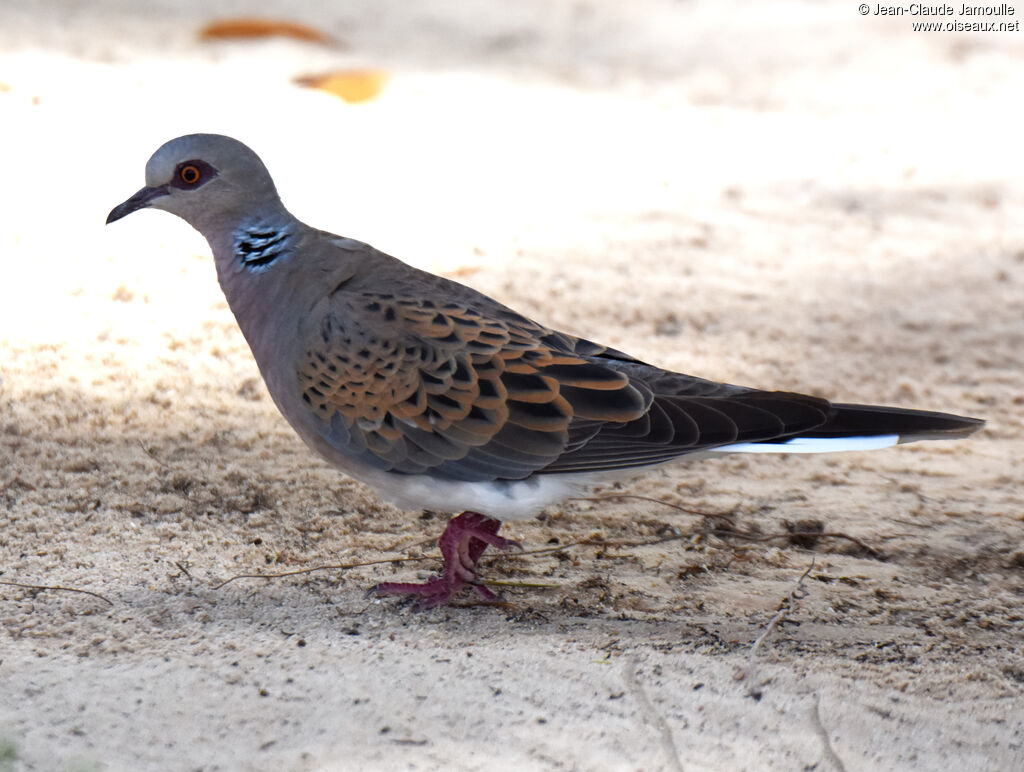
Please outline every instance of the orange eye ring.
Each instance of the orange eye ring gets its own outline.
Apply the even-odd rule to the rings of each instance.
[[[185,183],[191,185],[199,181],[201,175],[199,169],[194,165],[189,164],[181,168],[179,172],[180,179]]]

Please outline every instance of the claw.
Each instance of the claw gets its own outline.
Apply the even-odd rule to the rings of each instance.
[[[479,581],[476,571],[476,565],[488,546],[498,549],[519,548],[518,544],[497,535],[502,522],[475,512],[465,512],[450,521],[438,542],[444,561],[444,572],[423,583],[410,583],[388,582],[379,584],[370,591],[380,595],[384,594],[418,596],[421,607],[431,608],[448,603],[455,594],[470,585],[483,600],[491,602],[499,599],[496,594]]]

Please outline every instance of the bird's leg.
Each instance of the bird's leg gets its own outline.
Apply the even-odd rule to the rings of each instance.
[[[488,545],[502,550],[517,545],[513,542],[497,535],[501,522],[478,513],[467,511],[450,520],[438,542],[444,561],[444,572],[423,583],[410,583],[388,582],[377,585],[375,591],[379,594],[389,594],[419,596],[422,607],[429,608],[449,602],[453,595],[470,584],[482,598],[489,601],[497,600],[497,596],[479,581],[475,571],[477,563]]]

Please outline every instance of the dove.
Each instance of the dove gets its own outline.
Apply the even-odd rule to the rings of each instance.
[[[416,269],[366,244],[308,226],[287,211],[262,160],[242,142],[219,134],[192,134],[168,141],[153,154],[145,168],[145,187],[109,212],[108,224],[146,207],[180,216],[208,240],[219,282],[276,406],[306,444],[342,472],[369,485],[399,507],[456,513],[439,539],[444,570],[423,583],[387,582],[375,587],[378,593],[411,596],[427,607],[445,604],[467,587],[489,602],[498,598],[479,577],[477,563],[488,546],[501,550],[514,544],[498,534],[502,521],[522,520],[589,488],[673,461],[733,453],[805,453],[878,449],[909,441],[964,438],[984,425],[980,419],[920,410],[830,402],[819,397],[731,385],[663,369],[609,347],[547,327],[462,284]]]

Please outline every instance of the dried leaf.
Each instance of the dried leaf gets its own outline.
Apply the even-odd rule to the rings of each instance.
[[[284,20],[254,17],[237,17],[210,22],[199,31],[199,39],[204,40],[216,40],[238,38],[257,38],[277,36],[320,43],[329,43],[334,42],[330,35],[305,25]]]
[[[472,275],[480,271],[483,266],[475,265],[465,265],[463,266],[459,266],[445,272],[445,276],[461,278]]]
[[[341,70],[296,78],[295,82],[301,85],[318,89],[339,97],[348,103],[355,103],[367,101],[376,97],[382,90],[387,79],[387,73],[381,70]]]

